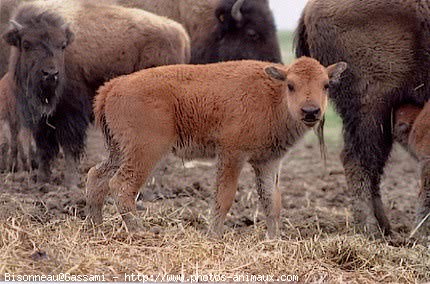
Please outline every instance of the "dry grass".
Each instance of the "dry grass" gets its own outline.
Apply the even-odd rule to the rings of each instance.
[[[264,225],[260,223],[247,229],[229,229],[223,240],[208,239],[203,230],[191,225],[183,225],[178,214],[178,219],[172,217],[178,209],[168,205],[164,207],[140,212],[145,225],[150,229],[144,232],[131,234],[125,231],[117,215],[108,213],[104,216],[111,216],[97,232],[89,230],[81,219],[71,217],[57,221],[42,223],[35,220],[23,205],[14,216],[0,223],[0,279],[4,279],[5,273],[16,274],[48,274],[69,273],[77,275],[88,274],[104,274],[106,280],[124,280],[124,273],[140,273],[148,275],[184,275],[188,277],[194,275],[221,275],[231,277],[235,275],[268,274],[276,277],[289,274],[298,275],[300,282],[341,282],[362,283],[385,282],[422,282],[430,279],[430,250],[422,245],[406,244],[397,247],[389,245],[385,240],[370,240],[348,231],[342,233],[326,234],[316,230],[313,236],[308,238],[298,237],[294,239],[285,237],[279,241],[264,241]],[[295,235],[291,233],[300,229],[288,224],[284,228],[285,235]],[[107,211],[114,210],[113,206],[108,206]],[[200,218],[202,224],[206,222]]]

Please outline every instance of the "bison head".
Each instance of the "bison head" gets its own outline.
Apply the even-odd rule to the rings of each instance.
[[[222,61],[246,59],[251,59],[281,63],[281,57],[280,49],[277,37],[275,22],[267,0],[221,0],[219,7],[215,10],[215,15],[218,19],[216,51],[218,61]]]
[[[27,108],[36,119],[42,115],[47,115],[51,113],[55,107],[62,93],[63,85],[65,78],[65,68],[64,64],[65,54],[65,49],[73,40],[74,36],[69,27],[58,15],[41,10],[31,5],[24,5],[18,9],[16,16],[10,22],[10,27],[3,35],[4,40],[12,47],[9,68],[10,73],[13,74],[14,80],[16,84],[16,95],[19,103],[28,104]]]
[[[319,62],[312,58],[302,57],[289,66],[284,68],[277,66],[269,66],[264,71],[273,79],[279,80],[284,82],[285,97],[289,113],[294,121],[301,122],[308,127],[312,127],[322,120],[327,107],[328,99],[329,86],[337,83],[340,79],[342,73],[347,69],[347,64],[343,62],[331,65],[326,68],[322,66]]]

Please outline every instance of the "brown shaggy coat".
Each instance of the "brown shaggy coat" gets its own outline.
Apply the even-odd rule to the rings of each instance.
[[[336,80],[347,66],[342,62],[326,69],[315,60],[303,57],[288,67],[255,61],[236,61],[205,65],[179,65],[150,69],[112,80],[100,89],[96,98],[94,110],[98,124],[103,128],[109,146],[110,158],[89,171],[87,185],[89,216],[94,222],[101,222],[101,210],[106,194],[110,192],[114,194],[120,212],[129,228],[133,228],[136,224],[129,214],[134,212],[136,194],[160,159],[172,150],[177,155],[186,159],[217,157],[218,163],[217,192],[214,213],[213,232],[221,234],[226,214],[232,204],[238,184],[238,178],[244,163],[249,162],[255,170],[258,191],[267,219],[268,235],[273,238],[277,233],[281,202],[278,181],[280,163],[284,155],[308,129],[318,124],[326,110],[329,79]]]
[[[422,108],[411,105],[405,105],[396,110],[395,116],[394,139],[409,151],[412,155],[418,159],[420,164],[421,178],[420,189],[417,212],[417,222],[421,222],[424,218],[428,217],[430,205],[430,121],[430,101]]]
[[[392,131],[392,117],[394,110],[401,105],[410,103],[421,106],[430,98],[430,26],[430,0],[370,0],[362,1],[340,0],[310,0],[305,8],[296,31],[296,56],[310,56],[318,60],[325,66],[342,60],[347,62],[349,67],[339,85],[333,87],[330,98],[343,121],[344,148],[341,156],[344,167],[348,187],[354,196],[352,209],[355,223],[360,231],[390,234],[390,223],[385,213],[380,191],[380,184],[386,162],[391,152],[393,142]]]
[[[64,51],[64,64],[65,74],[58,75],[65,80],[60,84],[65,87],[63,93],[56,92],[57,100],[49,100],[59,104],[40,104],[36,95],[26,88],[27,84],[16,84],[17,90],[29,97],[18,101],[26,125],[32,128],[38,152],[39,168],[38,179],[48,181],[52,161],[58,152],[59,146],[63,148],[66,158],[70,163],[70,169],[65,176],[66,184],[73,186],[78,182],[76,173],[77,163],[84,150],[85,135],[91,114],[91,104],[97,88],[106,81],[120,75],[127,74],[146,68],[163,65],[186,63],[190,60],[190,46],[188,34],[180,24],[172,20],[138,9],[133,9],[107,4],[100,4],[95,1],[74,0],[66,1],[46,0],[22,4],[17,11],[17,16],[22,11],[31,10],[35,19],[49,13],[59,16],[69,25],[68,29],[74,33],[75,39]],[[16,66],[25,66],[25,57],[20,55],[22,47],[18,44],[11,49],[10,68],[11,74],[17,75]],[[27,30],[18,31],[12,24],[5,36],[15,34],[22,36]],[[49,123],[44,123],[46,114],[49,114]],[[45,39],[40,38],[34,44],[38,44]],[[44,31],[38,31],[41,36]],[[14,80],[20,79],[15,76]]]
[[[13,94],[13,83],[10,76],[7,72],[0,81],[0,171],[14,171],[20,169],[28,170],[30,165],[27,151],[30,149],[30,139],[31,135],[27,130],[22,128],[18,112],[17,111],[15,98]],[[19,156],[21,164],[17,161]]]

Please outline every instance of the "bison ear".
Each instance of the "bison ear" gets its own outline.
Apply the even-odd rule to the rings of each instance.
[[[331,83],[337,83],[340,81],[342,73],[347,69],[347,63],[345,62],[338,62],[338,63],[331,65],[327,67],[327,70],[329,77]]]
[[[61,27],[64,29],[66,35],[67,41],[67,45],[71,44],[74,40],[75,39],[75,35],[74,34],[70,28],[69,24],[65,24]]]
[[[267,75],[270,75],[268,76],[277,80],[284,81],[286,80],[286,76],[285,71],[281,70],[274,66],[269,66],[264,69]]]
[[[23,26],[17,22],[13,20],[10,21],[11,27],[3,34],[3,38],[9,45],[19,47],[20,39],[21,41],[21,36],[20,32],[23,28]]]

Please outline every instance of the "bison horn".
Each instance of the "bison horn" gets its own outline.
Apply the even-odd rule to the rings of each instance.
[[[23,25],[22,25],[16,21],[15,20],[11,20],[9,21],[12,26],[18,30],[18,31],[23,29]]]
[[[241,11],[240,11],[245,0],[237,0],[233,6],[231,12],[232,17],[238,22],[241,22],[243,18]]]

